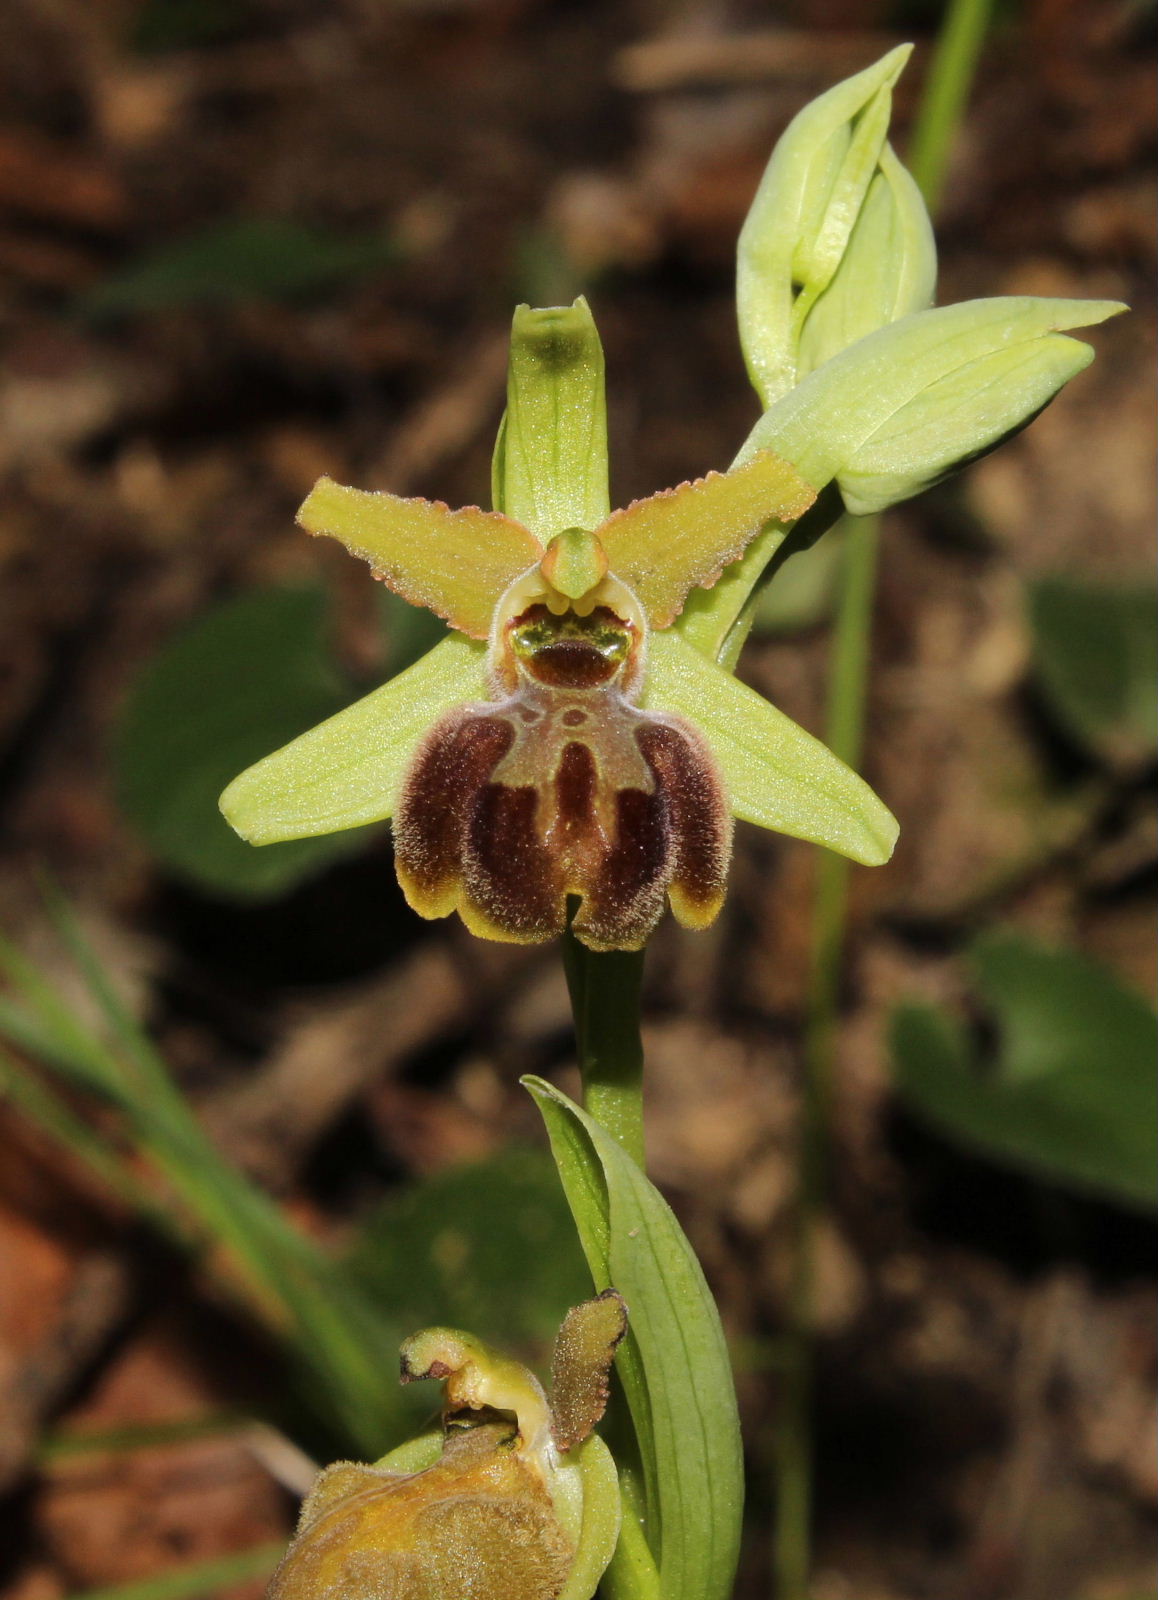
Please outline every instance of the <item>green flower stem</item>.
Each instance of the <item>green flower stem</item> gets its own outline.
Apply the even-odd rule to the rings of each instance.
[[[645,1164],[643,1120],[643,1050],[640,1029],[640,997],[644,952],[592,952],[568,931],[564,938],[563,957],[575,1026],[585,1108],[608,1130],[642,1169]]]
[[[796,1257],[785,1344],[782,1397],[775,1443],[776,1517],[773,1552],[777,1600],[807,1600],[812,1537],[815,1233],[825,1206],[833,1079],[848,900],[849,862],[824,850],[818,858],[813,910],[812,951],[804,1048],[805,1085],[801,1132]],[[855,770],[863,750],[867,671],[875,593],[879,529],[877,517],[848,518],[849,536],[833,639],[825,742]],[[910,167],[932,213],[936,212],[952,144],[964,110],[989,22],[992,0],[949,0],[913,135]]]
[[[910,143],[908,166],[922,192],[931,214],[937,210],[954,138],[962,118],[991,18],[993,0],[952,0],[945,14]]]
[[[805,1073],[798,1175],[795,1262],[783,1359],[783,1391],[775,1448],[777,1514],[773,1557],[777,1600],[806,1600],[811,1562],[812,1487],[813,1475],[811,1414],[814,1385],[814,1239],[825,1204],[833,1074],[850,863],[833,852],[819,852],[813,914],[813,937],[805,1047]],[[863,747],[867,671],[879,536],[878,517],[849,518],[843,584],[834,631],[826,741],[835,754],[855,769]]]

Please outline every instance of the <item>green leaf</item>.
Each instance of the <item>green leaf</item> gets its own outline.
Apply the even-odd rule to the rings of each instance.
[[[1125,587],[1079,584],[1063,578],[1046,578],[1031,586],[1029,600],[1035,676],[1049,707],[1069,734],[1095,753],[1110,760],[1132,764],[1153,757],[1158,741],[1158,634],[1155,629],[1154,596],[1150,584]]]
[[[674,630],[652,636],[646,702],[651,708],[684,716],[702,732],[716,758],[734,814],[743,820],[822,845],[867,865],[879,865],[889,859],[898,834],[897,821],[868,785],[819,741],[768,702],[700,654]]]
[[[812,373],[761,416],[736,459],[739,464],[766,447],[787,458],[817,490],[835,478],[850,512],[881,510],[913,494],[992,447],[1032,419],[1072,374],[1092,359],[1087,345],[1056,337],[1058,330],[1096,324],[1126,308],[1115,302],[1009,297],[975,301],[914,313],[857,341]]]
[[[340,280],[370,273],[399,260],[399,249],[391,233],[376,233],[357,238],[339,238],[285,219],[251,218],[220,223],[143,256],[80,297],[76,308],[82,316],[97,320],[199,304],[227,304],[250,299],[284,299],[307,295]]]
[[[231,599],[181,632],[149,664],[133,689],[117,730],[112,756],[117,795],[124,812],[159,859],[169,868],[218,894],[257,898],[279,894],[333,859],[359,848],[358,835],[286,845],[259,854],[243,844],[223,821],[216,802],[222,786],[248,762],[336,711],[349,700],[350,690],[334,666],[326,636],[326,597],[319,589],[257,590]]]
[[[389,818],[417,743],[442,714],[457,704],[488,698],[484,646],[453,633],[403,673],[241,773],[220,796],[220,807],[230,825],[249,843],[265,845],[353,828]]]
[[[615,1286],[629,1306],[629,1328],[616,1361],[641,1450],[646,1488],[649,1543],[657,1550],[662,1592],[686,1600],[725,1600],[730,1593],[739,1547],[743,1493],[743,1475],[737,1412],[728,1354],[718,1314],[698,1263],[670,1208],[619,1144],[596,1121],[542,1079],[523,1078],[544,1117],[555,1158],[597,1289]]]
[[[913,48],[903,44],[863,71],[837,85],[807,105],[790,123],[774,150],[741,233],[738,252],[737,303],[742,346],[751,379],[765,407],[777,401],[796,381],[796,346],[805,313],[836,273],[876,167],[887,133],[893,86]]]
[[[893,1015],[892,1038],[898,1090],[911,1107],[949,1136],[1000,1161],[1028,1168],[1053,1181],[1095,1191],[1132,1208],[1154,1209],[1158,1176],[1154,1064],[1158,1025],[1150,1006],[1107,972],[1074,952],[1050,949],[1009,931],[996,931],[976,940],[969,958],[980,997],[998,1025],[997,1061],[986,1067],[964,1026],[945,1010],[909,1004]]]
[[[545,546],[558,534],[575,527],[593,531],[610,513],[603,350],[587,301],[580,296],[570,307],[535,309],[518,306],[513,319],[508,376],[507,408],[496,444],[492,474],[493,506],[531,529]]]

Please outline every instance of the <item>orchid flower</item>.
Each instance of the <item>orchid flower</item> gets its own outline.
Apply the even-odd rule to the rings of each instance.
[[[407,672],[242,774],[223,795],[222,809],[238,832],[255,844],[306,836],[393,817],[398,876],[411,907],[427,918],[458,911],[474,933],[500,940],[535,943],[563,932],[574,899],[573,932],[593,949],[635,949],[645,943],[667,901],[686,927],[710,924],[723,901],[733,815],[829,846],[870,865],[888,859],[897,825],[865,783],[801,728],[682,639],[673,628],[692,589],[709,588],[769,524],[790,525],[817,497],[796,469],[769,447],[728,473],[717,473],[607,513],[602,352],[590,311],[582,299],[570,308],[517,311],[514,322],[508,416],[497,454],[509,508],[489,511],[351,489],[322,478],[298,514],[308,532],[335,536],[397,594],[442,616],[454,632]],[[578,435],[563,442],[570,459],[544,463],[541,444],[560,445],[536,413],[563,407]],[[535,458],[521,469],[516,451]]]
[[[668,903],[686,927],[708,926],[724,898],[733,817],[825,846],[865,865],[886,862],[897,837],[897,822],[863,781],[824,746],[732,675],[763,584],[792,550],[804,548],[841,513],[879,511],[927,487],[1021,429],[1094,355],[1063,332],[1124,310],[1118,303],[1014,297],[930,309],[937,262],[928,215],[916,186],[886,142],[892,87],[912,47],[903,45],[805,107],[777,144],[740,240],[738,286],[741,344],[763,411],[730,468],[610,512],[602,347],[587,305],[515,312],[506,413],[496,445],[492,511],[345,488],[323,477],[298,513],[308,532],[336,537],[398,595],[445,618],[452,633],[404,673],[241,774],[222,795],[222,811],[239,834],[257,846],[393,819],[398,876],[410,905],[425,918],[457,912],[478,935],[515,942],[546,941],[568,926],[592,950],[641,948]]]

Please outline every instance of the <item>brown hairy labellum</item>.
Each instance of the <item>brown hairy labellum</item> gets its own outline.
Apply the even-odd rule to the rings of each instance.
[[[669,899],[679,921],[698,928],[712,922],[722,902],[730,849],[731,820],[710,752],[695,728],[677,717],[643,710],[633,702],[642,682],[646,622],[626,587],[608,577],[585,612],[559,607],[520,580],[498,613],[491,646],[496,701],[459,706],[436,723],[419,750],[404,784],[394,823],[398,876],[410,905],[427,918],[459,911],[471,931],[493,939],[531,944],[559,935],[567,925],[568,899],[579,901],[571,927],[592,950],[637,949],[646,941]]]

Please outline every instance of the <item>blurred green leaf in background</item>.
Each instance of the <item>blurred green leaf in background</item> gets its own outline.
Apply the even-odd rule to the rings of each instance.
[[[345,1265],[370,1298],[387,1307],[404,1334],[426,1324],[469,1325],[479,1338],[530,1351],[531,1358],[548,1349],[565,1311],[591,1294],[591,1280],[553,1163],[544,1150],[511,1146],[493,1159],[451,1168],[401,1190],[364,1222]]]
[[[1034,583],[1029,595],[1035,677],[1046,705],[1064,731],[1090,753],[1115,765],[1136,766],[1158,755],[1158,623],[1154,591],[1150,584],[1115,587],[1084,584],[1053,576]]]
[[[299,1230],[272,1199],[219,1151],[146,1033],[123,1006],[64,903],[51,899],[51,919],[88,992],[79,1006],[0,936],[0,973],[12,992],[0,997],[0,1102],[9,1102],[67,1149],[104,1187],[159,1234],[205,1266],[236,1307],[283,1348],[298,1405],[331,1446],[377,1456],[429,1407],[429,1397],[398,1386],[395,1354],[402,1338],[424,1324],[462,1321],[466,1309],[476,1324],[541,1362],[566,1308],[589,1293],[589,1276],[547,1152],[517,1149],[412,1182],[357,1225],[346,1257],[339,1257]]]
[[[893,1013],[892,1040],[897,1089],[908,1107],[947,1137],[1000,1162],[1028,1169],[1053,1182],[1094,1192],[1133,1209],[1152,1210],[1158,1202],[1158,1100],[1154,1081],[1158,1023],[1148,1003],[1101,967],[1072,951],[1049,948],[1010,930],[991,930],[975,940],[966,957],[980,1001],[998,1034],[995,1059],[989,1059],[967,1026],[945,1009],[923,1004],[906,1004]]]
[[[146,55],[191,49],[229,40],[242,32],[251,19],[251,7],[243,0],[145,0],[132,19],[130,41],[132,48]]]
[[[326,863],[357,850],[365,840],[360,832],[281,844],[259,853],[241,842],[220,816],[216,796],[238,767],[264,753],[272,741],[285,741],[347,705],[357,692],[336,667],[326,636],[326,596],[320,588],[260,590],[232,598],[191,624],[164,647],[141,675],[125,708],[112,756],[116,790],[124,812],[162,863],[209,890],[233,898],[274,897]]]
[[[147,251],[80,296],[75,307],[82,317],[97,321],[200,304],[228,304],[251,299],[279,300],[301,297],[397,263],[401,252],[392,231],[382,230],[355,237],[342,237],[280,217],[251,217],[217,223],[175,242]]]
[[[272,899],[331,862],[359,851],[369,828],[251,849],[227,826],[218,808],[219,791],[237,770],[346,706],[364,690],[337,666],[330,643],[325,592],[318,586],[261,589],[231,597],[197,619],[166,643],[146,666],[128,697],[111,754],[115,785],[121,809],[162,864],[211,893],[234,899]],[[379,599],[385,677],[399,672],[437,641],[444,630],[436,618],[382,590]]]

